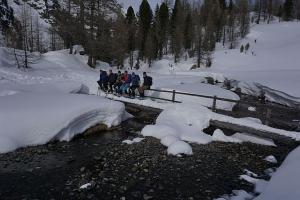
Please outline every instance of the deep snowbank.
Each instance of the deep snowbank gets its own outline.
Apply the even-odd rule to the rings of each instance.
[[[214,141],[229,142],[239,143],[246,142],[251,142],[257,144],[263,145],[276,146],[272,140],[265,139],[248,135],[247,133],[237,133],[232,136],[225,136],[221,130],[216,130],[212,136],[206,134],[202,131],[210,125],[210,120],[215,120],[233,123],[248,126],[252,128],[263,130],[267,130],[276,134],[284,135],[292,138],[296,140],[300,140],[300,133],[287,131],[276,129],[260,124],[260,122],[252,119],[244,118],[239,119],[217,114],[204,107],[199,104],[192,103],[175,104],[166,108],[158,117],[155,125],[148,125],[142,130],[141,134],[146,137],[154,137],[160,140],[162,144],[168,148],[167,152],[172,155],[185,154],[189,155],[193,154],[191,146],[187,143],[203,144],[207,144]]]
[[[69,141],[77,134],[81,133],[93,126],[100,123],[107,125],[109,127],[119,125],[126,116],[124,105],[121,103],[115,102],[99,97],[74,94],[51,93],[49,94],[21,93],[0,97],[0,153],[8,152],[23,146],[44,144],[52,140],[62,140]]]
[[[284,199],[293,200],[299,200],[300,198],[299,182],[300,178],[299,170],[300,168],[300,147],[299,147],[290,153],[281,166],[277,171],[272,177],[264,192],[254,200],[280,200]]]

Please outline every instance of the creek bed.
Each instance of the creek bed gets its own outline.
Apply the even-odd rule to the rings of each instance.
[[[239,179],[239,176],[243,174],[243,170],[247,169],[257,174],[262,178],[270,178],[264,173],[265,169],[278,167],[286,156],[296,145],[288,145],[277,143],[278,147],[270,147],[247,143],[237,144],[214,142],[207,145],[192,145],[194,155],[180,157],[168,156],[165,148],[157,139],[148,138],[139,143],[131,145],[122,144],[123,140],[138,137],[138,132],[147,124],[153,123],[158,114],[158,110],[144,109],[127,105],[127,110],[136,117],[125,122],[119,127],[111,131],[85,136],[80,136],[69,142],[53,142],[42,146],[23,148],[11,153],[0,155],[0,199],[213,199],[225,194],[230,194],[232,190],[243,189],[249,192],[253,191],[253,185]],[[279,164],[272,164],[264,161],[265,156],[274,155],[278,160]],[[78,189],[86,183],[91,183],[91,187],[85,190]]]

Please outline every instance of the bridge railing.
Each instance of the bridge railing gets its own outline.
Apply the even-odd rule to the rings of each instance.
[[[176,96],[179,95],[190,96],[202,98],[212,99],[212,103],[211,107],[209,107],[213,112],[217,112],[218,108],[218,101],[228,102],[238,104],[243,104],[251,106],[258,108],[259,107],[265,109],[264,124],[268,125],[272,114],[272,110],[280,108],[280,109],[291,110],[295,111],[295,109],[299,110],[299,109],[282,105],[278,104],[276,104],[273,102],[258,102],[243,100],[235,100],[226,98],[222,98],[215,95],[215,96],[204,95],[200,94],[190,93],[173,90],[154,89],[150,89],[146,91],[154,92],[171,94],[169,98],[164,98],[157,96],[146,95],[146,97],[151,99],[160,100],[176,103],[182,103],[181,101],[176,99]]]

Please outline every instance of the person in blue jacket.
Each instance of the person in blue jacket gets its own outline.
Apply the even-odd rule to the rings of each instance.
[[[100,87],[101,90],[106,91],[108,90],[108,83],[109,79],[106,71],[100,70],[100,78],[97,82]]]
[[[133,72],[131,76],[132,80],[131,85],[129,90],[130,94],[131,95],[129,96],[134,98],[135,96],[135,90],[139,88],[140,86],[140,79],[139,75],[138,75]]]

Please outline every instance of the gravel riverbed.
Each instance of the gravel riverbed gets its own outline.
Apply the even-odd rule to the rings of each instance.
[[[6,154],[0,155],[0,199],[127,199],[169,199],[213,199],[232,192],[232,190],[241,189],[252,192],[254,186],[238,178],[247,169],[258,174],[260,178],[269,179],[268,175],[264,174],[265,169],[278,167],[286,156],[296,145],[289,145],[277,143],[278,147],[270,147],[247,143],[235,144],[216,142],[206,145],[192,145],[194,155],[180,157],[168,156],[165,148],[157,139],[147,138],[141,142],[133,145],[122,144],[123,140],[138,137],[138,133],[144,125],[153,123],[158,113],[149,111],[143,111],[132,108],[128,110],[137,117],[125,122],[119,127],[111,131],[85,136],[81,136],[68,143],[64,142],[53,142],[46,145],[25,148]],[[276,165],[268,162],[263,158],[273,154],[279,161]],[[81,186],[89,183],[87,189],[80,189]]]

